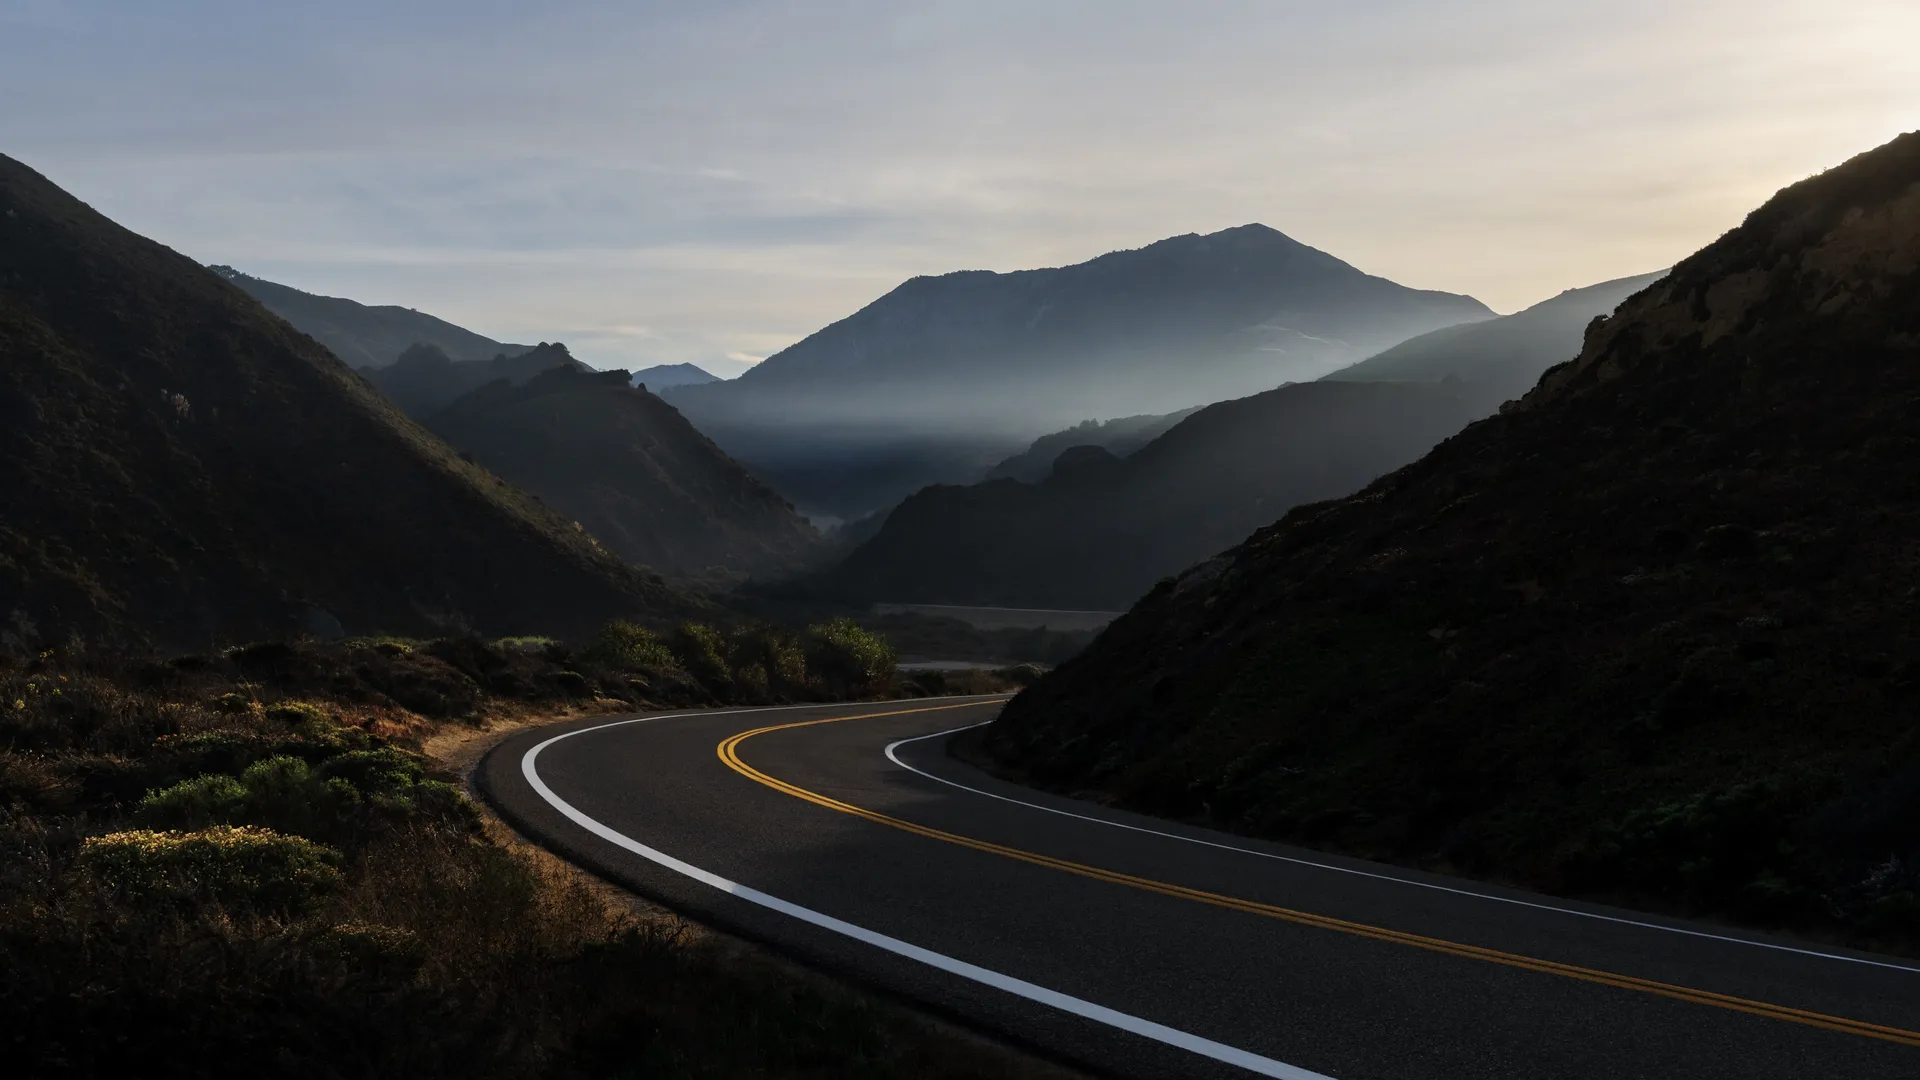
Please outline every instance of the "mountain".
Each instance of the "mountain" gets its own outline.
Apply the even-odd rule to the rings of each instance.
[[[1361,362],[1322,377],[1334,381],[1403,381],[1436,382],[1449,378],[1460,383],[1460,392],[1487,412],[1531,389],[1545,369],[1574,357],[1581,348],[1583,332],[1593,319],[1610,315],[1622,301],[1666,276],[1664,271],[1573,289],[1509,316],[1435,330],[1399,344]]]
[[[632,377],[634,385],[650,389],[655,392],[672,387],[690,385],[698,385],[720,381],[718,377],[691,363],[657,365],[633,372]]]
[[[316,295],[247,275],[228,266],[212,266],[212,270],[252,296],[275,314],[323,345],[352,368],[380,368],[392,364],[409,346],[428,343],[457,361],[485,361],[503,353],[515,354],[529,350],[529,346],[500,343],[427,314],[395,306],[370,306],[346,299]]]
[[[220,276],[111,222],[18,162],[0,156],[0,627],[14,647],[70,636],[191,648],[307,628],[330,633],[575,633],[615,615],[668,615],[693,609],[692,602],[598,548],[577,526],[470,464],[400,414],[336,358]]]
[[[428,426],[452,445],[512,483],[534,493],[622,557],[665,571],[687,573],[718,567],[752,574],[793,568],[818,552],[820,537],[785,500],[750,475],[655,394],[632,387],[627,371],[590,372],[558,366],[517,387],[504,379],[474,391],[429,419]]]
[[[913,495],[892,511],[877,534],[854,550],[821,584],[829,594],[851,600],[1109,610],[1126,606],[1165,576],[1238,541],[1296,504],[1344,494],[1415,458],[1472,418],[1459,396],[1442,387],[1391,383],[1304,383],[1201,409],[1123,460],[1100,446],[1075,446],[1057,457],[1047,478],[1032,484],[1004,478],[965,487],[934,486]]]
[[[361,368],[359,373],[411,417],[422,420],[433,416],[462,396],[501,379],[519,385],[550,369],[562,367],[584,372],[588,368],[573,358],[564,344],[543,342],[516,354],[500,354],[485,360],[454,360],[437,345],[422,343],[409,346],[392,365],[382,368]]]
[[[1118,457],[1124,457],[1141,448],[1196,410],[1189,409],[1169,414],[1132,416],[1103,421],[1088,420],[1069,428],[1040,437],[1021,453],[1005,459],[988,471],[985,479],[1011,478],[1030,483],[1042,480],[1052,471],[1053,464],[1063,452],[1078,446],[1097,446]]]
[[[1010,411],[1036,415],[1127,415],[1241,397],[1293,380],[1314,378],[1430,329],[1492,317],[1492,312],[1470,297],[1408,288],[1369,274],[1263,225],[1248,225],[1204,236],[1189,234],[1067,267],[1002,273],[976,270],[912,279],[860,311],[767,358],[735,380],[681,391],[677,398],[699,416],[784,419],[798,412],[824,417],[998,420]]]
[[[1089,648],[1013,701],[989,730],[986,752],[1052,788],[1101,794],[1137,809],[1564,891],[1920,941],[1920,547],[1920,132],[1786,189],[1588,331],[1578,357],[1549,371],[1525,398],[1350,497],[1294,509],[1282,521],[1153,590]]]
[[[665,391],[689,419],[799,503],[843,517],[857,517],[931,483],[967,480],[1044,434],[1091,416],[1154,414],[1240,397],[1322,375],[1431,329],[1493,316],[1472,297],[1411,289],[1372,275],[1260,224],[1205,235],[1185,235],[1067,267],[1002,273],[971,271],[911,279],[854,314],[773,355],[734,380]]]

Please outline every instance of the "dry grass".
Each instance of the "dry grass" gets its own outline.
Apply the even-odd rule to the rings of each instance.
[[[8,1064],[16,1076],[277,1076],[550,1077],[908,1077],[1063,1076],[1067,1074],[713,935],[622,893],[521,842],[484,811],[425,799],[380,801],[379,779],[330,766],[353,756],[404,754],[445,779],[532,712],[529,703],[475,699],[467,719],[432,719],[388,701],[356,701],[355,679],[340,678],[331,697],[309,663],[268,676],[219,663],[160,666],[48,656],[0,667],[0,971],[0,1029],[14,1033]],[[366,787],[352,798],[339,788],[288,788],[276,803],[314,790],[355,811],[318,823],[340,871],[295,904],[249,889],[245,874],[219,889],[177,888],[156,904],[80,856],[88,838],[136,828],[143,795],[197,775],[237,775],[269,754],[310,762],[312,774]],[[586,699],[565,705],[570,712],[607,706]],[[260,829],[260,820],[217,822]]]

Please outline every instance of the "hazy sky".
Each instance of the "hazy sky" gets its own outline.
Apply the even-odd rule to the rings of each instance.
[[[23,159],[121,222],[190,254],[314,291],[421,308],[503,340],[560,339],[599,367],[691,360],[728,373],[845,315],[914,273],[1059,265],[1171,235],[1259,221],[1404,284],[1468,292],[1505,312],[1570,287],[1667,265],[1730,227],[1775,189],[1920,124],[1920,3],[1915,0],[1354,0],[1350,2],[900,2],[707,0],[682,4],[402,0],[263,3],[258,0],[0,0],[0,152]]]

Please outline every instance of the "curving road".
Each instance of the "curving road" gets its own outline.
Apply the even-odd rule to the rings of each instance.
[[[1096,1069],[1128,1077],[1445,1078],[1900,1078],[1920,1077],[1920,963],[1651,917],[1232,837],[1061,799],[995,780],[944,755],[946,733],[992,719],[999,697],[593,718],[525,732],[499,745],[477,775],[490,800],[521,828],[572,859],[683,912]]]

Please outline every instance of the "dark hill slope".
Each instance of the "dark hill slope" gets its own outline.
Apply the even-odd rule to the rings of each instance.
[[[585,372],[557,367],[517,387],[503,380],[471,393],[428,421],[429,427],[476,460],[582,524],[613,551],[633,561],[668,571],[691,572],[714,567],[759,574],[792,567],[815,553],[820,538],[786,501],[755,479],[657,396],[630,385],[627,371]]]
[[[78,635],[202,648],[212,641],[282,633],[311,624],[327,629],[335,618],[349,632],[437,632],[465,627],[488,633],[569,632],[614,615],[685,610],[687,601],[598,549],[572,525],[469,464],[405,418],[323,348],[204,267],[110,222],[19,163],[0,156],[0,619],[14,637]]]
[[[1347,499],[1298,508],[1242,545],[1153,591],[1083,654],[1015,700],[987,736],[990,753],[1049,786],[1103,792],[1144,810],[1580,892],[1716,908],[1753,918],[1836,920],[1863,934],[1920,935],[1920,435],[1920,135],[1910,134],[1783,192],[1588,333],[1583,350],[1518,404]]]
[[[1294,505],[1345,493],[1418,456],[1471,419],[1460,399],[1443,388],[1410,384],[1305,383],[1206,407],[1123,460],[1099,446],[1077,447],[1060,455],[1048,477],[1035,485],[1004,478],[967,487],[932,486],[893,509],[881,529],[829,575],[828,588],[838,596],[859,600],[1112,610],[1133,602],[1159,579],[1236,542]]]
[[[487,360],[455,360],[437,346],[419,343],[406,349],[392,365],[384,368],[362,368],[359,373],[408,414],[421,421],[443,410],[462,396],[498,380],[521,385],[543,372],[559,367],[580,371],[589,370],[573,357],[562,343],[543,343],[515,354],[501,354]]]
[[[1533,387],[1544,370],[1573,357],[1580,351],[1584,331],[1594,318],[1610,315],[1622,301],[1666,275],[1664,271],[1570,290],[1512,315],[1433,331],[1401,343],[1359,363],[1324,376],[1328,381],[1401,381],[1434,382],[1452,378],[1480,413],[1489,413],[1506,401],[1520,396]]]
[[[317,295],[251,276],[227,266],[215,266],[210,269],[232,282],[303,333],[313,337],[352,368],[380,368],[394,363],[409,346],[422,343],[432,345],[457,361],[487,361],[500,354],[512,355],[527,351],[530,346],[501,343],[419,311],[390,305],[370,306],[347,299]]]

